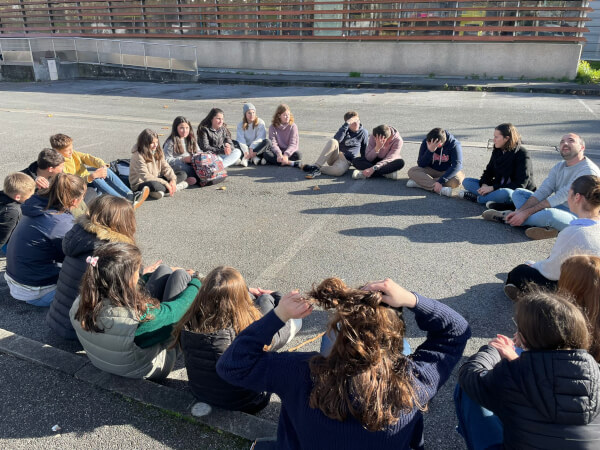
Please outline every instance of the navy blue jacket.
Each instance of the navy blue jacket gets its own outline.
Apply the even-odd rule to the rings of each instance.
[[[419,150],[418,162],[418,166],[422,168],[429,167],[438,171],[444,171],[444,173],[437,181],[443,185],[456,175],[463,168],[463,161],[462,148],[460,142],[451,134],[446,130],[446,134],[447,138],[443,146],[437,149],[433,153],[428,150],[426,138],[423,140]]]
[[[59,213],[55,210],[45,210],[48,203],[48,198],[34,195],[21,206],[23,216],[14,231],[8,244],[6,273],[15,281],[24,285],[38,287],[52,285],[57,282],[60,269],[59,264],[64,260],[64,254],[62,248],[62,241],[66,233],[72,228],[74,219],[70,212]]]
[[[368,132],[361,124],[357,132],[352,132],[349,128],[348,124],[344,123],[337,132],[333,138],[339,142],[339,148],[346,158],[349,163],[355,158],[365,153],[368,143]]]

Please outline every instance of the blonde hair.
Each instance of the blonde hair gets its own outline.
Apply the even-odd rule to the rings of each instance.
[[[12,198],[13,198],[17,195],[27,196],[25,195],[32,195],[35,190],[36,186],[35,181],[29,176],[25,174],[20,172],[16,172],[8,175],[4,180],[3,189],[5,194]]]

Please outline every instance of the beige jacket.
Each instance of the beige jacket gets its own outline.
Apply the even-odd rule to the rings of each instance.
[[[155,181],[167,186],[171,180],[176,181],[176,176],[172,168],[164,158],[157,160],[154,159],[150,162],[146,162],[135,146],[132,149],[132,154],[130,162],[130,169],[129,180],[132,190],[134,191],[138,190],[138,186],[143,183],[151,181]]]

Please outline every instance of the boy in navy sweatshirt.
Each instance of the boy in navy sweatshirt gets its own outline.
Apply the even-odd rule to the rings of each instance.
[[[365,151],[368,143],[368,131],[362,126],[357,112],[353,111],[349,111],[344,116],[344,123],[339,129],[333,138],[328,141],[314,165],[305,165],[301,168],[307,172],[306,178],[312,179],[323,174],[339,177],[345,174],[351,164],[351,161]]]
[[[7,243],[13,231],[21,217],[21,204],[33,195],[36,187],[35,183],[30,177],[23,173],[17,172],[8,175],[4,180],[3,191],[0,191],[0,243],[1,251],[5,253]]]
[[[409,180],[406,187],[417,187],[447,196],[452,196],[452,189],[460,187],[465,175],[462,171],[462,148],[460,143],[453,135],[441,128],[433,128],[422,142],[419,152],[417,166],[411,168],[408,172]]]

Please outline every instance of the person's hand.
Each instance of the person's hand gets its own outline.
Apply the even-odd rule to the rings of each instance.
[[[482,196],[494,191],[494,190],[493,186],[488,186],[490,185],[483,184],[477,191],[480,196]]]
[[[101,178],[102,179],[106,178],[107,174],[107,170],[106,166],[102,166],[104,167],[99,168],[92,172],[92,178],[95,179]]]
[[[298,290],[294,290],[283,296],[274,310],[276,315],[284,322],[286,322],[290,319],[300,319],[310,315],[313,309],[312,304],[299,293]]]
[[[250,288],[248,289],[251,294],[257,297],[259,297],[262,295],[268,294],[269,295],[273,293],[275,291],[270,290],[266,290],[261,288]]]
[[[520,226],[526,221],[529,216],[529,214],[524,211],[515,211],[508,214],[505,219],[505,222],[512,226]]]
[[[162,262],[162,260],[159,260],[157,261],[151,265],[147,266],[143,268],[142,273],[144,275],[149,273],[153,273],[160,265]]]
[[[191,164],[192,160],[192,157],[190,156],[187,156],[183,157],[183,159],[184,163]]]
[[[278,155],[277,157],[277,161],[280,165],[282,163],[283,159],[283,155]]]
[[[374,172],[374,170],[373,168],[370,168],[363,170],[363,172],[362,172],[365,177],[368,178],[372,176]]]
[[[224,145],[224,151],[225,155],[230,155],[232,151],[231,148],[230,144],[226,143]]]
[[[389,278],[383,280],[371,282],[362,287],[361,290],[372,291],[378,291],[383,292],[382,301],[393,307],[397,308],[405,306],[411,308],[416,307],[417,299],[415,294],[405,289]]]
[[[289,165],[289,159],[288,155],[284,154],[283,153],[281,164],[284,165]]]
[[[257,156],[257,153],[251,148],[249,148],[249,150],[247,154],[245,155],[246,159],[251,159]]]
[[[495,338],[490,341],[489,345],[497,349],[501,357],[508,360],[513,360],[519,357],[514,348],[514,343],[511,339],[504,335],[498,334]]]
[[[432,141],[426,141],[426,145],[428,150],[433,153],[434,152],[436,151],[438,147],[440,142],[439,139],[436,139]]]
[[[170,195],[172,196],[175,194],[176,190],[176,182],[175,180],[171,180],[168,185],[167,188]]]
[[[38,189],[45,189],[49,187],[49,180],[42,176],[39,176],[35,178],[35,182]]]
[[[359,117],[358,116],[354,116],[352,117],[346,121],[346,124],[349,126],[353,124],[354,123],[359,121]]]
[[[375,136],[375,143],[376,141],[375,152],[377,153],[382,149],[387,139],[386,140],[385,136]]]
[[[442,187],[443,187],[441,183],[437,182],[435,182],[433,188],[433,190],[434,192],[439,194],[441,191]]]

